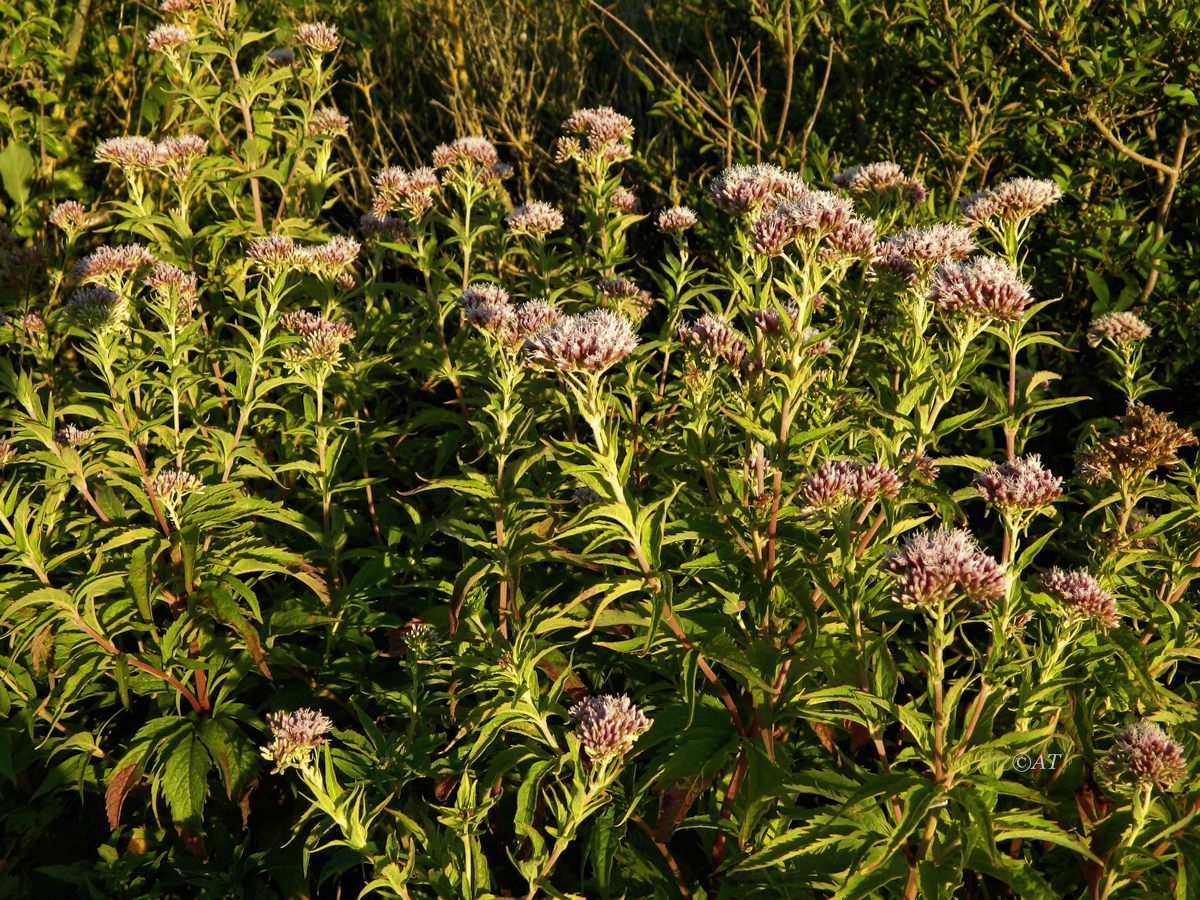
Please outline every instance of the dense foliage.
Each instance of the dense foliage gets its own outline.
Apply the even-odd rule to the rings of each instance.
[[[160,12],[86,4],[78,12],[6,7],[4,115],[0,416],[0,893],[22,896],[382,896],[1191,897],[1200,881],[1196,576],[1200,574],[1200,487],[1192,403],[1178,359],[1194,317],[1181,209],[1193,209],[1194,12],[1164,4],[1096,42],[1117,11],[812,7],[743,0],[705,23],[669,3],[653,14],[594,5],[455,2],[329,11],[343,26],[210,0],[165,0]],[[605,34],[629,68],[614,98],[598,94],[594,43]],[[1177,137],[1162,149],[1130,145],[1133,126]],[[89,15],[122,22],[101,44],[88,40]],[[1019,108],[1005,98],[1012,83],[1037,93]],[[880,71],[901,57],[910,79]]]

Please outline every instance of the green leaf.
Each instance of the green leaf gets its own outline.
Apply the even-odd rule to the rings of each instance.
[[[214,762],[197,731],[192,727],[172,748],[167,758],[160,783],[160,788],[176,822],[197,825],[201,824],[203,809],[208,791],[207,776]]]
[[[22,142],[10,140],[3,151],[0,151],[0,179],[8,196],[22,208],[28,201],[32,179],[35,167],[34,159],[27,145]]]

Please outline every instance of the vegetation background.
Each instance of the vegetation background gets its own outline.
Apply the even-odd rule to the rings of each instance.
[[[426,669],[427,685],[401,667],[410,619],[433,622],[445,636],[461,609],[483,631],[493,562],[489,504],[500,495],[469,484],[491,436],[453,414],[454,407],[493,410],[494,393],[465,400],[458,379],[481,384],[482,354],[445,363],[400,301],[421,297],[418,256],[365,262],[362,316],[354,321],[366,342],[332,414],[316,401],[319,391],[265,404],[261,458],[238,461],[236,482],[258,503],[200,522],[231,555],[263,609],[204,614],[203,639],[226,666],[221,703],[228,703],[215,738],[203,723],[213,710],[123,667],[122,652],[154,654],[168,669],[170,636],[163,609],[150,618],[163,627],[125,636],[106,656],[33,607],[30,560],[57,565],[84,593],[104,576],[131,571],[143,532],[129,527],[119,537],[77,511],[1,542],[0,896],[301,896],[372,888],[405,896],[505,896],[554,889],[530,860],[560,859],[553,839],[582,820],[570,797],[554,833],[523,832],[508,845],[478,837],[513,803],[541,828],[555,802],[517,793],[522,774],[546,762],[533,756],[493,756],[463,779],[444,770],[434,736],[459,701],[465,670],[490,690],[512,658],[444,645]],[[555,161],[555,142],[575,108],[612,105],[636,126],[635,156],[624,167],[644,211],[699,201],[702,191],[726,166],[773,162],[817,185],[855,163],[892,158],[929,190],[929,207],[948,213],[967,195],[1015,175],[1054,179],[1066,196],[1038,222],[1022,264],[1035,273],[1038,300],[1060,298],[1037,315],[1054,342],[1032,350],[1037,366],[1056,368],[1055,396],[1079,400],[1042,409],[1027,435],[1052,471],[1066,472],[1102,417],[1116,415],[1132,393],[1117,383],[1101,383],[1085,331],[1098,315],[1132,309],[1154,329],[1151,399],[1186,427],[1200,421],[1200,6],[1189,2],[810,2],[810,0],[293,0],[238,5],[239,28],[256,39],[326,20],[342,34],[337,80],[319,89],[352,123],[328,174],[286,221],[306,237],[356,232],[385,166],[425,166],[431,147],[458,136],[485,134],[515,169],[508,192],[570,206],[581,196],[571,169]],[[892,883],[832,884],[853,862],[833,838],[827,860],[772,844],[787,828],[764,825],[771,802],[816,828],[752,770],[730,825],[728,783],[747,776],[736,743],[713,724],[723,713],[720,688],[699,703],[700,720],[660,708],[660,719],[679,730],[699,728],[694,757],[659,764],[688,788],[655,789],[660,821],[624,820],[609,808],[562,860],[562,888],[587,896],[790,896],[786,884],[813,878],[812,896],[1137,896],[1139,878],[1156,864],[1158,896],[1195,897],[1197,842],[1171,842],[1197,815],[1195,779],[1142,831],[1148,810],[1134,802],[1115,820],[1089,794],[1091,769],[1073,769],[1057,799],[1006,798],[1041,812],[995,823],[1011,852],[992,868],[973,857],[969,839],[955,875],[920,867],[909,853]],[[0,0],[0,309],[25,307],[35,293],[23,268],[21,249],[47,248],[46,269],[66,268],[65,250],[47,218],[56,203],[79,200],[89,210],[123,195],[123,172],[96,159],[96,145],[119,134],[164,135],[182,115],[145,35],[164,20],[156,5],[122,0]],[[1103,556],[1129,595],[1172,599],[1141,616],[1147,650],[1100,642],[1084,651],[1088,666],[1119,659],[1106,701],[1060,702],[1082,754],[1097,755],[1085,733],[1104,711],[1170,712],[1194,732],[1197,621],[1193,588],[1198,500],[1191,468],[1174,487],[1146,486],[1145,545]],[[254,758],[265,712],[317,705],[339,711],[342,780],[364,786],[349,799],[401,822],[388,837],[352,835],[348,821],[376,821],[335,791],[311,804]],[[105,420],[83,375],[92,357],[63,343],[50,373],[7,344],[5,427],[49,435],[57,415]],[[635,655],[627,663],[582,640],[578,652],[600,679],[629,691],[701,681],[696,653]],[[581,687],[566,638],[520,673],[535,699],[529,721],[545,723]],[[535,483],[511,494],[514,534],[529,534],[528,559],[495,563],[506,591],[512,569],[548,564],[529,496],[570,480],[522,444]],[[1114,498],[1088,495],[1062,526],[1054,561],[1084,562]],[[187,722],[155,769],[150,756],[122,787],[114,816],[113,775],[150,739],[145,722]],[[251,228],[183,245],[210,266],[214,293],[234,293],[230,245],[256,234]],[[579,569],[632,566],[603,540],[567,529],[563,551]],[[723,656],[716,625],[704,634],[748,709],[759,662],[745,646]],[[37,506],[65,510],[76,473],[38,456]],[[831,713],[807,744],[862,752],[870,722],[854,729]],[[343,428],[347,449],[319,474],[279,468]],[[669,556],[676,543],[710,538],[696,520],[680,515],[675,538],[656,548],[680,582],[709,576]],[[687,268],[649,223],[628,233],[629,254]],[[933,800],[863,847],[900,856]],[[1003,454],[1003,441],[983,429],[945,441],[955,459]],[[194,808],[179,805],[180,740],[204,762]],[[105,526],[149,515],[154,500],[89,501]],[[263,123],[287,120],[269,73],[251,88]],[[33,522],[14,479],[2,495],[6,519]],[[1112,834],[1088,844],[1066,833],[1083,821],[1110,821]],[[254,331],[229,310],[213,317],[221,341]],[[896,651],[900,682],[924,683],[917,653]],[[120,444],[105,466],[136,485],[136,466]],[[442,304],[456,300],[467,266],[441,272]],[[592,589],[567,577],[526,584],[575,594]],[[921,498],[925,509],[956,510],[960,494]],[[845,783],[810,786],[821,799],[853,796]],[[591,257],[573,249],[557,262],[556,278]],[[662,822],[696,809],[679,842]],[[196,648],[175,651],[178,670],[196,675]],[[406,860],[419,832],[425,869],[414,875]],[[863,425],[848,447],[887,443]],[[381,748],[393,728],[408,738],[391,757]],[[897,514],[884,532],[895,540],[914,522]],[[319,558],[334,574],[319,583],[307,560]],[[317,601],[342,603],[336,628]],[[918,727],[889,721],[889,741]]]

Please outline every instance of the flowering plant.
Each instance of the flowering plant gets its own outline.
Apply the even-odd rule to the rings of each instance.
[[[639,148],[634,120],[605,106],[568,116],[555,149],[571,202],[514,194],[505,148],[472,134],[433,147],[424,165],[381,167],[353,215],[327,204],[353,124],[331,104],[341,32],[321,22],[256,33],[233,5],[171,0],[147,42],[172,110],[163,134],[111,136],[95,152],[112,173],[112,200],[96,211],[70,200],[53,208],[49,282],[4,310],[0,458],[0,700],[7,715],[0,769],[30,799],[49,796],[55,827],[79,801],[99,832],[100,858],[44,869],[45,877],[109,891],[299,892],[322,886],[400,897],[785,895],[798,884],[814,896],[950,896],[960,891],[1105,898],[1137,885],[1161,892],[1194,882],[1196,616],[1187,594],[1200,569],[1200,490],[1192,430],[1151,404],[1149,331],[1134,314],[1109,314],[1088,327],[1113,391],[1095,401],[1054,390],[1072,350],[1040,324],[1047,305],[1025,249],[1063,196],[1056,181],[1001,180],[952,211],[892,161],[801,174],[772,164],[734,165],[651,211],[630,176]],[[1089,402],[1112,405],[1070,442],[1066,431]],[[1013,757],[1062,757],[1056,769],[1013,770]]]

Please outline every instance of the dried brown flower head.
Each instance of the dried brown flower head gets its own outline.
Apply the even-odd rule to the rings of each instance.
[[[1094,439],[1091,445],[1080,452],[1077,458],[1077,474],[1090,484],[1099,484],[1108,481],[1125,483],[1142,478],[1160,467],[1170,467],[1179,463],[1178,450],[1198,443],[1195,435],[1189,430],[1178,427],[1167,414],[1161,413],[1140,402],[1131,402],[1124,415],[1117,417],[1119,431],[1115,434]]]

